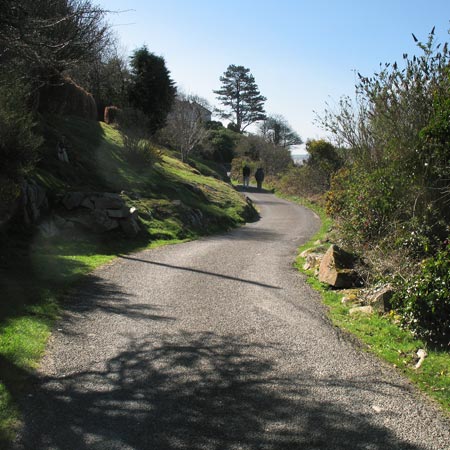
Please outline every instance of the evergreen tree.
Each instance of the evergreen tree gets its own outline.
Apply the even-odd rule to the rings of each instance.
[[[167,116],[171,109],[175,99],[176,89],[173,81],[170,77],[170,72],[166,67],[164,58],[149,52],[145,45],[134,52],[131,58],[131,81],[129,89],[129,100],[132,106],[138,108],[148,116],[149,122],[149,131],[153,133],[162,128],[166,122]]]
[[[222,85],[220,89],[214,91],[221,103],[228,108],[228,111],[221,111],[222,118],[232,119],[235,126],[235,130],[241,133],[251,124],[266,118],[264,107],[264,103],[266,99],[260,92],[253,76],[248,68],[241,66],[230,65],[220,78]]]

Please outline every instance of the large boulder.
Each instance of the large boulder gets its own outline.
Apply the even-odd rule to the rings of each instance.
[[[316,246],[305,250],[299,255],[306,260],[303,266],[303,270],[313,270],[318,273],[319,268],[323,257],[327,250],[327,248],[319,242]]]
[[[325,254],[321,261],[319,269],[319,281],[330,285],[336,288],[349,288],[359,284],[359,278],[357,273],[354,268],[355,257],[338,246],[333,244]]]

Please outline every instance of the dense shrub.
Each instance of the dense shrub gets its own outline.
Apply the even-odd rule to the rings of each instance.
[[[404,324],[418,336],[425,339],[432,345],[444,348],[450,348],[450,245],[447,244],[446,248],[440,251],[433,257],[423,261],[419,274],[402,282],[399,291],[394,295],[393,305],[400,313]]]
[[[124,143],[125,159],[136,168],[142,170],[148,169],[161,159],[159,150],[152,145],[148,140],[141,139],[131,136],[123,136]]]
[[[26,87],[15,82],[0,80],[0,201],[0,225],[8,220],[14,211],[14,206],[21,192],[20,185],[22,180],[34,166],[38,158],[38,149],[43,141],[35,132],[36,125],[32,114],[27,109],[27,95],[28,91]]]
[[[404,53],[404,69],[397,63],[381,65],[379,72],[370,77],[359,76],[359,82],[356,88],[356,104],[344,99],[340,102],[338,111],[328,110],[321,122],[324,128],[332,132],[336,140],[346,145],[345,157],[346,169],[334,178],[328,198],[328,209],[337,221],[344,239],[358,243],[367,242],[372,246],[377,245],[382,237],[390,236],[393,251],[408,248],[415,259],[433,254],[449,231],[450,209],[450,95],[449,66],[450,56],[447,43],[441,48],[434,43],[434,29],[426,43],[418,42],[419,55],[411,57]]]
[[[409,195],[408,190],[409,182],[395,164],[386,164],[371,171],[367,171],[357,165],[340,170],[332,179],[331,189],[327,194],[326,204],[328,213],[335,218],[339,229],[344,240],[354,244],[361,244],[370,240],[376,240],[384,236],[395,228],[408,217],[407,212]]]
[[[199,152],[204,158],[223,163],[231,163],[234,156],[234,150],[236,143],[239,139],[240,135],[222,126],[218,126],[217,123],[210,122],[209,126],[209,132],[206,138],[201,144]]]
[[[320,168],[316,168],[309,165],[291,167],[280,179],[278,187],[284,194],[310,198],[322,194],[327,190],[329,175],[321,170]]]
[[[422,183],[424,197],[426,202],[425,209],[434,211],[434,220],[432,224],[435,228],[441,228],[435,231],[440,234],[440,237],[447,236],[448,230],[444,230],[441,224],[444,223],[449,224],[450,220],[450,100],[450,78],[447,78],[442,84],[448,87],[443,93],[436,94],[433,104],[433,112],[430,120],[428,124],[419,134],[420,139],[419,152],[419,162],[417,165],[417,171],[420,175]]]
[[[306,144],[306,149],[310,155],[303,166],[295,166],[291,165],[285,172],[276,187],[286,194],[307,197],[311,199],[322,195],[330,188],[330,180],[333,174],[341,167],[342,163],[335,147],[330,143],[324,140],[309,140]]]
[[[42,142],[41,138],[35,133],[35,120],[27,105],[27,87],[16,83],[4,83],[0,79],[0,159],[1,163],[0,170],[0,174],[7,178],[16,179],[20,178],[30,170],[37,159],[37,150]]]
[[[291,167],[293,163],[292,159],[291,154],[288,148],[283,147],[271,144],[266,144],[268,145],[262,147],[260,151],[260,165],[265,169],[266,175],[271,176],[277,176],[287,171],[289,167]]]

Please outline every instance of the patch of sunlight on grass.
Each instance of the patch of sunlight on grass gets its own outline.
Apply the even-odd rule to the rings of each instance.
[[[24,368],[31,368],[36,366],[37,362],[43,354],[46,342],[50,334],[50,330],[51,320],[42,316],[25,316],[8,320],[5,325],[0,327],[0,354],[14,361],[17,366]]]

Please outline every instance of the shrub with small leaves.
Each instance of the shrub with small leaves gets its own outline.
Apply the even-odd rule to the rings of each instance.
[[[423,261],[421,269],[417,275],[401,283],[400,288],[393,298],[393,307],[401,314],[403,324],[412,330],[414,334],[428,341],[431,345],[442,348],[450,348],[450,246],[447,240],[445,249],[438,252],[434,257]]]
[[[380,165],[374,169],[370,170],[357,164],[340,170],[334,176],[332,180],[331,189],[327,194],[326,203],[327,211],[336,221],[337,227],[347,245],[354,245],[363,244],[368,241],[375,241],[381,239],[401,222],[408,218],[407,212],[409,203],[408,183],[409,181],[396,164],[388,162]]]

